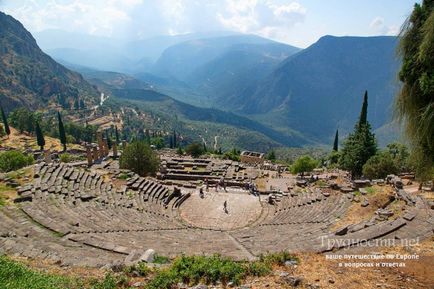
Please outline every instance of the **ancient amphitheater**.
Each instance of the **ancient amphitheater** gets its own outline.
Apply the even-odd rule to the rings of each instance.
[[[238,168],[232,171],[227,167],[216,169],[226,173],[228,187],[226,192],[222,187],[217,192],[213,185],[220,175],[209,176],[210,188],[201,199],[198,190],[192,187],[174,191],[175,181],[152,179],[133,176],[120,185],[115,185],[111,179],[95,170],[61,164],[35,164],[32,181],[18,189],[18,197],[15,201],[16,206],[0,207],[0,251],[12,255],[46,259],[65,265],[101,266],[132,260],[150,248],[162,255],[170,257],[181,254],[212,254],[217,253],[237,259],[253,259],[263,253],[286,250],[293,252],[326,252],[351,247],[356,248],[372,240],[411,240],[429,238],[433,233],[434,215],[429,203],[421,197],[409,194],[402,190],[397,190],[396,196],[406,202],[404,210],[397,218],[383,218],[379,216],[339,229],[333,229],[334,224],[344,215],[351,204],[354,194],[328,188],[317,188],[305,187],[301,193],[291,189],[277,190],[273,193],[257,196],[237,185],[245,181],[246,175],[237,175]],[[295,186],[296,178],[281,178],[285,188]],[[190,160],[196,168],[202,165],[200,161]],[[197,179],[205,178],[205,174],[197,173]],[[227,201],[227,213],[222,207]]]

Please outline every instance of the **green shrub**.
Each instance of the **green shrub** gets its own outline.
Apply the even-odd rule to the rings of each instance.
[[[64,153],[60,155],[59,156],[60,161],[64,163],[68,163],[74,161],[74,159],[72,155],[68,153]]]
[[[39,289],[80,288],[84,286],[78,280],[66,277],[53,275],[34,271],[22,264],[15,262],[4,256],[0,256],[0,288],[5,289],[14,289],[18,288],[35,289]],[[103,286],[98,288],[104,288]]]
[[[123,180],[125,180],[129,178],[128,174],[122,173],[120,174],[119,174],[117,178]]]
[[[109,272],[105,275],[104,279],[100,280],[94,279],[89,282],[92,289],[112,289],[125,288],[129,288],[128,283],[129,283],[129,279],[128,278],[125,274],[121,274],[115,275]],[[87,285],[86,287],[83,288],[87,288]]]
[[[177,283],[181,281],[178,275],[173,270],[169,269],[164,269],[159,271],[155,277],[147,284],[145,288],[150,289],[165,289],[170,288]]]
[[[1,153],[0,154],[0,171],[5,172],[7,172],[17,170],[26,166],[33,164],[34,160],[32,155],[26,155],[18,151],[12,150],[13,151],[8,151]]]
[[[370,158],[363,166],[363,174],[365,177],[370,179],[383,178],[390,174],[396,174],[400,171],[397,163],[389,152],[380,152]]]
[[[232,281],[236,285],[240,284],[241,279],[245,276],[247,270],[245,266],[230,259],[216,255],[211,257],[201,256],[183,256],[176,258],[170,269],[160,271],[154,279],[148,284],[148,288],[168,288],[178,282],[183,282],[187,284],[196,284],[200,282],[203,282],[207,284],[214,284],[220,281],[224,285]]]
[[[136,266],[137,272],[138,272],[140,276],[145,277],[151,272],[152,272],[152,269],[149,267],[148,267],[146,263],[142,262],[141,262]]]
[[[240,151],[235,148],[233,148],[233,149],[229,151],[224,153],[224,159],[228,159],[234,161],[240,161],[240,157],[241,151]]]
[[[271,273],[272,269],[271,264],[259,261],[255,261],[255,262],[250,263],[249,262],[247,271],[248,275],[256,276],[261,277],[261,276],[265,276]]]
[[[375,193],[375,189],[372,187],[367,187],[366,190],[368,194],[374,194]]]
[[[166,264],[170,262],[168,261],[170,261],[168,257],[159,255],[157,254],[155,254],[153,263],[158,264]]]
[[[193,158],[197,158],[201,156],[204,152],[203,147],[204,146],[198,143],[192,143],[188,145],[185,150],[187,154],[191,155]]]
[[[269,255],[261,255],[260,257],[260,261],[269,264],[284,265],[286,261],[295,261],[299,264],[299,258],[296,256],[285,251],[280,252],[268,254]]]

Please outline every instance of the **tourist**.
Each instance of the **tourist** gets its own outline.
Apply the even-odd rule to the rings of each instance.
[[[203,200],[204,196],[203,187],[201,187],[199,193],[200,198],[202,198]]]
[[[209,185],[208,178],[205,178],[205,184],[207,193],[209,189]]]
[[[226,214],[228,213],[227,204],[227,202],[226,199],[223,205],[223,209]]]

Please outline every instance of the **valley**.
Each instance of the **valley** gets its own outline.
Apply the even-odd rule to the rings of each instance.
[[[108,1],[57,0],[51,1],[0,1],[0,289],[230,289],[296,288],[307,289],[366,288],[433,289],[434,243],[434,100],[434,3],[430,0],[407,3],[386,0],[323,2],[299,0],[213,1],[182,0],[178,1]]]

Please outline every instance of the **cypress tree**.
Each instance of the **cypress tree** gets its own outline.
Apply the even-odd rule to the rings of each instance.
[[[333,147],[333,151],[338,151],[338,130],[336,130],[336,131]]]
[[[37,143],[40,148],[41,151],[45,150],[44,149],[45,144],[45,140],[41,129],[39,123],[40,122],[36,122],[35,129],[37,139]]]
[[[174,129],[173,134],[173,147],[176,148],[177,146],[177,139],[176,132]]]
[[[79,110],[80,108],[79,100],[77,98],[74,102],[74,108],[75,110]]]
[[[359,120],[359,126],[361,126],[367,123],[367,117],[368,99],[368,93],[366,90],[365,92],[362,107]]]
[[[119,144],[119,139],[120,141],[118,129],[116,125],[115,128],[115,135],[116,143]]]
[[[151,139],[150,134],[148,129],[146,129],[145,134],[145,141],[149,146],[151,142]]]
[[[108,148],[109,149],[113,148],[112,147],[112,141],[109,135],[108,130],[105,130],[105,136]]]
[[[59,137],[60,141],[63,146],[63,150],[65,153],[66,149],[66,135],[62,119],[61,118],[60,112],[58,112],[58,119]]]
[[[362,171],[363,165],[367,162],[369,158],[376,154],[377,150],[377,143],[374,135],[371,131],[371,127],[366,117],[367,115],[367,93],[365,93],[364,99],[359,121],[355,124],[354,130],[348,137],[344,143],[344,146],[341,153],[341,157],[339,161],[341,167],[346,170],[350,171],[352,178],[359,177],[362,175]]]
[[[3,123],[5,132],[9,137],[10,134],[10,129],[9,127],[7,118],[5,113],[2,107],[0,107],[2,118]]]
[[[169,136],[169,148],[173,148],[173,140],[172,136]]]

